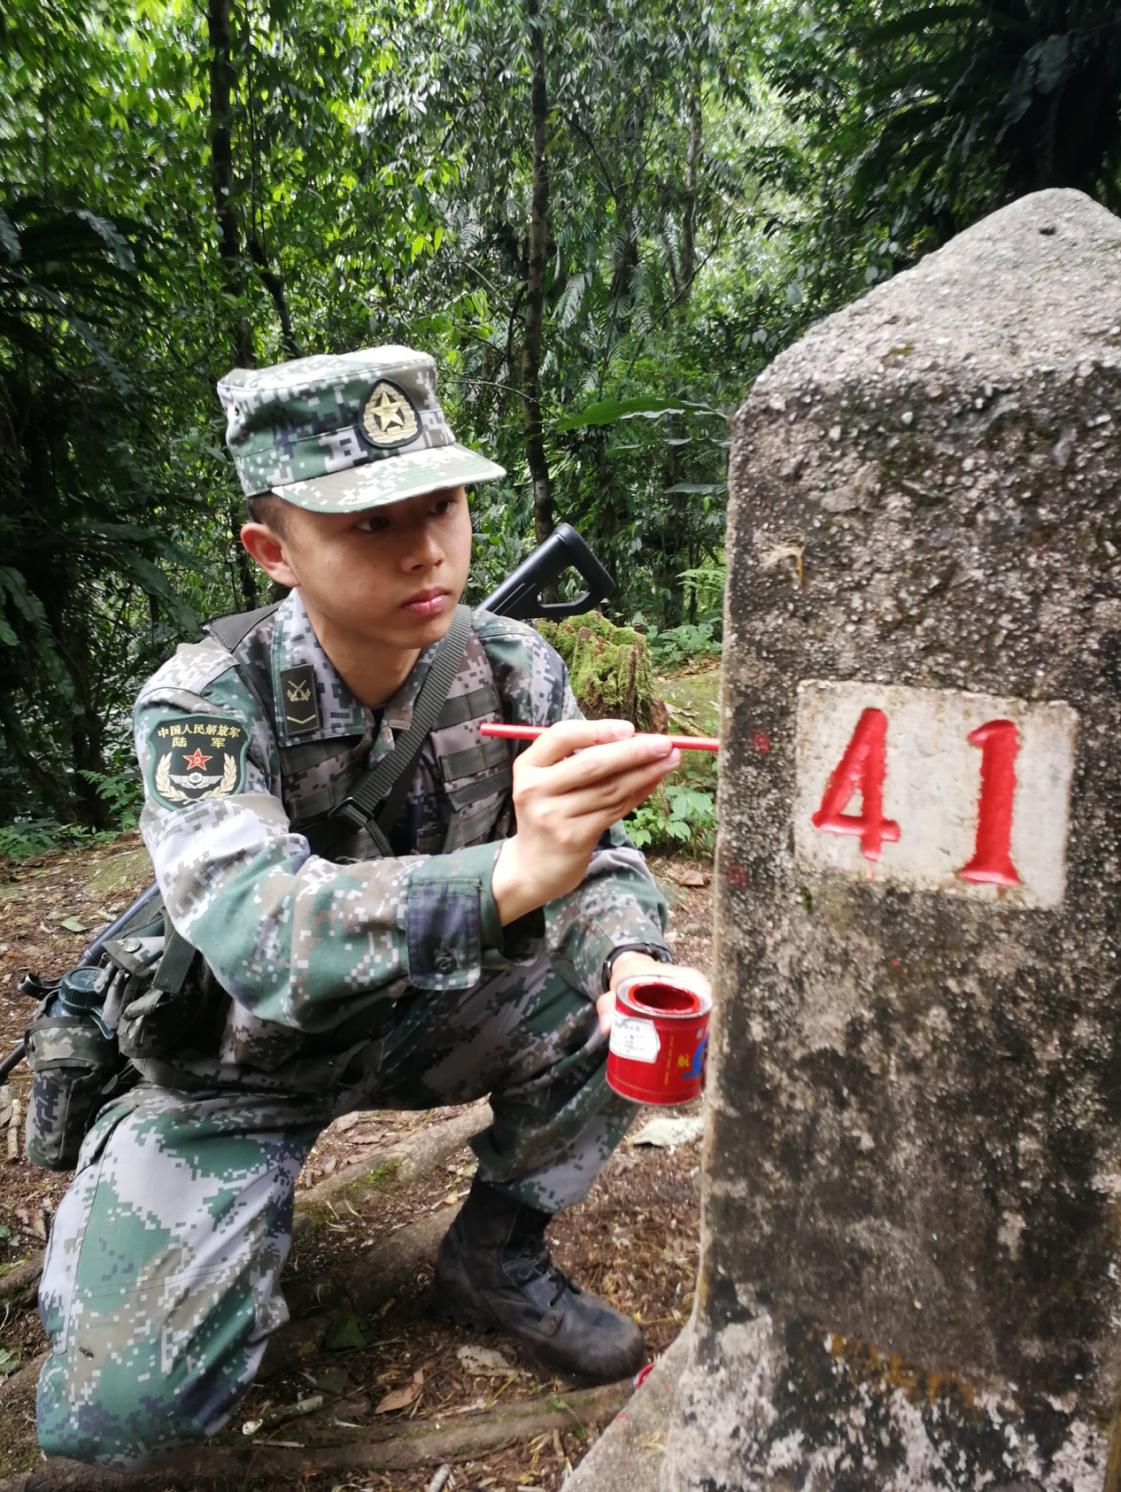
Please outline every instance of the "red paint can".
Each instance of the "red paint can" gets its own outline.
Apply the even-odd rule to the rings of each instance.
[[[703,1087],[711,998],[686,986],[647,974],[624,980],[617,986],[606,1071],[608,1085],[623,1096],[646,1105],[670,1105],[688,1102],[699,1095]]]

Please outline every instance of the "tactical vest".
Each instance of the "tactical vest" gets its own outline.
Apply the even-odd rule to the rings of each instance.
[[[474,631],[439,716],[421,752],[409,790],[405,812],[394,831],[393,848],[396,855],[444,853],[505,837],[513,828],[511,753],[505,742],[480,738],[478,725],[504,718],[490,660]],[[277,739],[282,800],[292,828],[306,837],[312,850],[338,862],[376,857],[380,853],[364,831],[356,831],[340,850],[329,815],[343,803],[368,770],[374,729],[362,736],[281,745]],[[209,623],[207,629],[229,652],[276,736],[277,714],[270,653],[274,607]]]
[[[198,956],[185,983],[191,999],[175,1001],[152,991],[150,1012],[128,1007],[119,1027],[121,1046],[144,1076],[165,1086],[189,1087],[229,1081],[233,1069],[247,1068],[256,1084],[309,1091],[330,1090],[359,1052],[364,1062],[376,1061],[378,1026],[368,1013],[315,1036],[260,1018],[228,995]],[[434,727],[429,731],[413,774],[402,814],[390,837],[394,854],[438,854],[504,838],[514,829],[511,748],[504,742],[479,737],[478,724],[504,718],[491,662],[474,630]],[[210,632],[227,650],[270,727],[279,761],[281,797],[292,828],[307,839],[312,852],[339,863],[379,857],[380,851],[364,829],[347,829],[340,841],[338,820],[329,817],[367,773],[377,727],[373,722],[364,734],[281,746],[271,664],[272,608],[207,624]]]
[[[33,1078],[26,1136],[27,1159],[52,1170],[72,1169],[88,1124],[105,1101],[142,1077],[165,1086],[189,1090],[245,1082],[280,1091],[326,1093],[375,1069],[380,1053],[378,1022],[368,1014],[315,1036],[259,1018],[228,996],[197,951],[171,929],[154,886],[106,940],[98,962],[51,981],[32,980],[27,990],[41,998],[25,1038]],[[489,655],[473,629],[435,724],[424,741],[400,815],[389,836],[394,854],[437,854],[506,837],[513,827],[511,755],[505,742],[480,738],[478,724],[503,717]],[[333,812],[367,775],[377,727],[372,723],[363,735],[280,745],[270,657],[274,606],[208,623],[208,631],[225,648],[274,735],[282,799],[292,827],[307,839],[312,852],[338,862],[374,858],[382,852],[366,830],[347,826],[341,838]]]

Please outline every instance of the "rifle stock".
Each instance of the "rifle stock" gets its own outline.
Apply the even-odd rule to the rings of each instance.
[[[615,582],[580,535],[568,523],[560,523],[553,532],[482,604],[482,609],[524,620],[537,617],[555,619],[587,611],[615,593]],[[539,593],[570,567],[575,568],[587,583],[588,589],[576,599],[565,602],[543,602]]]

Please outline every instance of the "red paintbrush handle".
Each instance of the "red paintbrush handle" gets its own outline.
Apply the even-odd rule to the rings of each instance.
[[[483,736],[506,740],[529,741],[537,739],[547,727],[509,724],[485,723],[480,726],[480,732]],[[715,752],[719,750],[718,738],[704,737],[670,736],[667,738],[673,746],[682,749]]]

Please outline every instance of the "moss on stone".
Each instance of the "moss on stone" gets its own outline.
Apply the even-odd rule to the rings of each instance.
[[[392,1158],[382,1162],[363,1175],[359,1177],[345,1189],[345,1194],[355,1198],[369,1192],[381,1190],[395,1178],[400,1166],[400,1158]]]
[[[644,637],[634,629],[613,624],[596,611],[554,622],[539,621],[537,628],[559,653],[568,669],[573,690],[584,713],[592,718],[621,718],[631,720],[639,730],[663,731],[667,718],[666,706],[657,693]]]
[[[337,1218],[335,1203],[345,1198],[352,1203],[358,1203],[369,1194],[381,1191],[392,1184],[400,1167],[400,1157],[394,1157],[384,1161],[350,1181],[329,1200],[301,1208],[300,1230],[305,1238],[312,1236]]]

